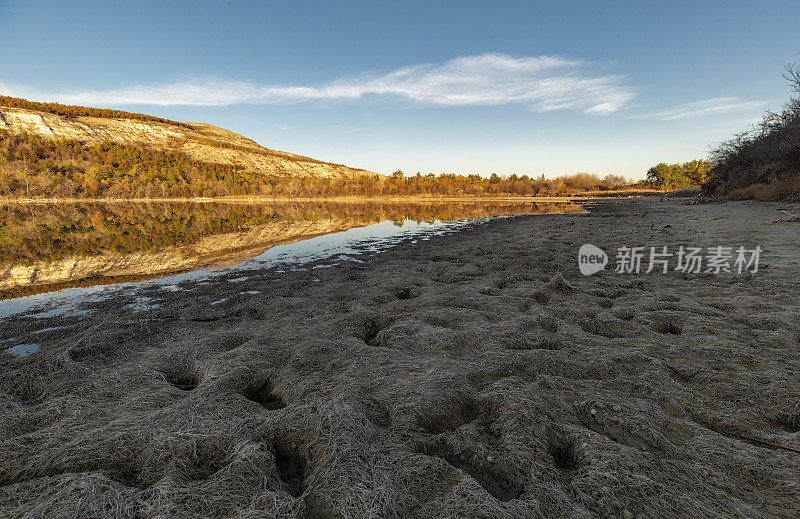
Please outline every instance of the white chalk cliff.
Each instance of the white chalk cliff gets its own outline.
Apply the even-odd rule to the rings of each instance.
[[[246,171],[267,175],[327,178],[351,177],[365,174],[374,176],[372,172],[317,160],[307,157],[265,148],[251,140],[233,132],[207,124],[187,122],[187,126],[143,120],[64,116],[25,109],[0,106],[0,128],[16,133],[29,133],[52,139],[75,139],[91,144],[107,141],[128,145],[137,145],[160,150],[180,151],[194,159],[209,162],[243,165]]]

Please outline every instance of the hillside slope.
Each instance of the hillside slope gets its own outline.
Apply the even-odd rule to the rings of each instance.
[[[16,107],[0,106],[0,129],[15,134],[23,133],[34,134],[47,139],[64,139],[77,140],[91,145],[109,141],[126,146],[145,147],[152,150],[180,152],[197,161],[243,166],[244,171],[261,175],[326,178],[341,178],[374,173],[262,147],[253,141],[233,132],[207,124],[197,123],[176,123],[124,118],[113,118],[81,116],[68,116]]]

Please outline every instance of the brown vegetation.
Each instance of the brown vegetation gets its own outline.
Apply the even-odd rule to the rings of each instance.
[[[800,178],[791,178],[787,177],[775,181],[771,183],[760,183],[752,184],[742,188],[733,190],[728,192],[726,198],[729,200],[742,200],[753,199],[761,201],[777,201],[789,198],[796,194],[800,188]]]
[[[0,129],[0,195],[8,197],[51,197],[58,198],[116,196],[162,197],[175,196],[202,196],[245,193],[251,188],[250,184],[256,182],[252,175],[243,171],[241,166],[193,160],[181,152],[155,150],[106,142],[91,146],[74,140],[52,140],[29,134],[14,135]]]
[[[232,195],[249,195],[280,198],[355,196],[367,197],[424,196],[468,197],[481,196],[551,196],[616,193],[622,190],[646,192],[653,188],[645,184],[630,185],[623,177],[611,175],[602,178],[594,174],[582,173],[549,179],[514,175],[508,177],[450,174],[405,176],[399,171],[389,177],[364,174],[357,176],[335,178],[299,177],[263,174],[247,170],[243,166],[195,160],[180,151],[163,150],[106,142],[91,145],[73,140],[52,140],[29,134],[14,134],[0,129],[0,196],[11,198],[129,198],[220,197]],[[236,147],[223,143],[213,143],[217,147]]]
[[[668,191],[665,195],[672,197],[692,197],[702,194],[702,186],[695,186],[694,187],[690,187],[678,189],[672,191]]]
[[[90,107],[67,105],[56,103],[47,103],[31,101],[24,99],[0,95],[0,106],[4,106],[32,110],[70,117],[82,116],[104,118],[123,119],[129,119],[164,123],[192,128],[188,123],[183,123],[145,114],[127,112],[118,110],[94,108]]]

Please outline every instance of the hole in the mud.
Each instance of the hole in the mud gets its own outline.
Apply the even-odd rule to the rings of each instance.
[[[574,442],[565,438],[558,438],[550,442],[548,449],[551,456],[556,467],[561,470],[573,470],[579,468],[579,458],[576,451]]]
[[[496,282],[496,287],[501,290],[506,288],[509,286],[509,282],[507,280],[503,279],[500,280]]]
[[[548,316],[541,316],[537,318],[539,325],[547,332],[554,333],[558,331],[558,325],[557,320],[553,318]]]
[[[614,303],[613,304],[613,300],[609,299],[601,299],[598,303],[601,307],[607,309],[612,307]]]
[[[238,315],[240,315],[243,317],[254,320],[264,320],[268,318],[267,312],[261,307],[256,307],[251,304],[245,305],[245,307],[238,311]]]
[[[592,321],[584,321],[579,323],[580,327],[586,332],[595,335],[608,338],[618,338],[622,336],[616,332],[609,328],[608,324],[602,321],[590,320]]]
[[[800,413],[795,412],[795,413],[782,412],[777,414],[772,421],[778,428],[791,433],[800,432]]]
[[[391,416],[385,405],[371,398],[365,409],[365,414],[370,421],[371,422],[378,427],[388,429],[391,425]]]
[[[695,375],[694,373],[673,367],[667,366],[669,373],[671,378],[681,383],[688,383],[692,381]]]
[[[546,337],[540,341],[536,347],[536,349],[557,350],[562,348],[562,343],[558,338],[554,337]]]
[[[208,478],[220,470],[224,466],[222,463],[215,460],[201,460],[197,459],[192,461],[187,465],[186,476],[191,480],[196,481]]]
[[[221,341],[221,344],[224,349],[229,351],[237,348],[241,346],[250,340],[250,338],[245,336],[235,335],[225,336]]]
[[[614,315],[621,320],[627,321],[631,321],[636,315],[635,311],[629,308],[621,308],[616,311]]]
[[[357,332],[356,336],[368,344],[373,345],[380,332],[391,324],[391,319],[381,316],[375,316],[365,319],[361,324],[361,329]]]
[[[365,325],[364,329],[363,340],[368,343],[372,342],[376,337],[380,331],[380,327],[378,325],[375,320],[369,320]]]
[[[672,321],[664,321],[656,323],[654,328],[658,332],[663,334],[667,334],[680,335],[683,331],[681,327]]]
[[[426,449],[422,453],[431,456],[437,456],[453,467],[462,471],[472,478],[493,497],[504,502],[519,498],[523,491],[522,486],[513,476],[510,470],[501,462],[470,446],[455,447],[442,442],[438,443]]]
[[[6,392],[15,398],[20,404],[29,405],[34,405],[42,402],[45,398],[45,392],[41,385],[41,380],[33,380],[21,377],[17,377],[8,381],[0,387],[0,392]]]
[[[438,406],[434,414],[420,417],[420,424],[429,434],[440,434],[444,432],[454,430],[465,424],[472,422],[480,415],[481,411],[480,403],[472,399],[453,402],[449,405]]]
[[[379,316],[374,316],[363,319],[360,324],[360,331],[358,328],[355,336],[368,344],[372,345],[375,341],[375,339],[380,331],[389,326],[391,320],[385,317]]]
[[[105,471],[108,478],[126,487],[143,489],[148,487],[150,485],[142,480],[141,475],[137,469],[131,466],[122,465]]]
[[[572,286],[561,274],[557,274],[548,281],[547,285],[547,289],[551,291],[565,292],[569,292],[573,290]]]
[[[278,442],[274,444],[274,453],[277,473],[287,493],[294,497],[298,497],[302,495],[305,489],[305,482],[307,467],[307,462],[300,453],[296,445],[288,445],[283,442]]]
[[[549,300],[550,297],[548,293],[544,291],[540,290],[541,291],[538,291],[533,294],[533,298],[537,303],[542,304],[546,304]]]
[[[508,342],[507,344],[510,349],[515,350],[556,350],[561,349],[562,345],[558,338],[552,336],[548,336],[538,340],[533,340],[525,338],[517,338]]]
[[[399,300],[407,300],[413,298],[410,287],[401,287],[394,290],[395,297]]]
[[[229,458],[227,451],[219,441],[215,439],[209,439],[200,442],[195,446],[193,451],[181,468],[185,477],[193,481],[198,481],[210,477],[227,465]]]
[[[274,393],[274,386],[270,378],[265,378],[252,381],[241,388],[240,392],[243,396],[252,401],[259,404],[268,410],[275,410],[283,408],[287,405],[282,397]]]
[[[305,506],[305,519],[336,519],[341,517],[336,508],[324,500],[321,496],[309,491],[303,498],[303,502]]]
[[[183,391],[190,391],[195,389],[199,385],[201,378],[199,374],[194,370],[183,370],[181,371],[176,371],[164,372],[164,375],[167,381],[175,387]]]

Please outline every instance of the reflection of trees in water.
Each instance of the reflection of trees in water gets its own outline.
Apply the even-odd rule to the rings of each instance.
[[[0,262],[5,263],[26,263],[38,260],[51,260],[78,255],[94,255],[106,251],[127,252],[153,250],[173,245],[185,245],[195,243],[203,237],[221,234],[246,232],[264,226],[323,220],[331,220],[355,226],[389,220],[398,226],[408,219],[420,223],[507,214],[552,213],[577,212],[577,206],[564,203],[549,203],[537,204],[508,201],[486,202],[467,202],[351,203],[321,202],[245,204],[195,203],[56,204],[24,205],[12,204],[0,206]]]

